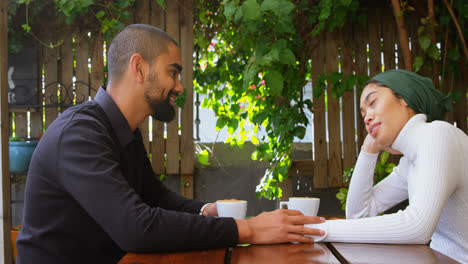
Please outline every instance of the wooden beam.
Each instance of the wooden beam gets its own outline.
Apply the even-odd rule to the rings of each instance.
[[[298,175],[306,176],[310,176],[314,174],[314,160],[310,159],[311,160],[293,160],[292,163],[291,167],[288,174],[289,176]]]
[[[9,168],[9,156],[8,151],[9,145],[8,141],[9,133],[9,122],[8,99],[8,82],[7,78],[8,66],[7,16],[7,0],[0,0],[0,101],[0,124],[1,128],[0,132],[1,144],[1,158],[2,162],[1,166],[2,180],[2,206],[3,216],[2,214],[3,228],[3,263],[12,263],[12,248],[10,232],[11,228],[11,190]]]

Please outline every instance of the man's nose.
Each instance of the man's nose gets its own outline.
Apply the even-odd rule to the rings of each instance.
[[[180,81],[181,80],[177,80],[177,83],[175,88],[176,88],[175,90],[177,94],[180,94],[184,92],[184,89]]]

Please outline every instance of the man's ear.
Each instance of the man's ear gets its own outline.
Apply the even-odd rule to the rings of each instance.
[[[132,75],[138,84],[139,83],[143,83],[144,80],[148,70],[148,63],[142,58],[140,54],[137,53],[132,55],[129,62],[129,66],[131,70]]]

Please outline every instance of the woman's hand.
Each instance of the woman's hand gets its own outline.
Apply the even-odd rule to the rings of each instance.
[[[378,153],[383,150],[388,152],[391,154],[400,154],[402,153],[390,147],[392,146],[383,146],[378,143],[377,143],[376,139],[369,134],[368,133],[363,143],[362,150],[368,153],[374,154]]]

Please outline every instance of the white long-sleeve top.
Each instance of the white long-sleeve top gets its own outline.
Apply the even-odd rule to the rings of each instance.
[[[426,116],[421,113],[411,118],[400,132],[391,148],[399,151],[404,155],[400,160],[399,164],[389,176],[373,187],[373,176],[378,154],[370,154],[362,151],[358,158],[349,188],[346,212],[347,220],[330,220],[324,223],[327,234],[325,241],[333,242],[414,244],[425,244],[431,241],[430,247],[463,263],[468,263],[468,138],[465,133],[446,122],[438,121],[426,123]],[[409,199],[408,207],[393,214],[376,216],[405,199]]]

